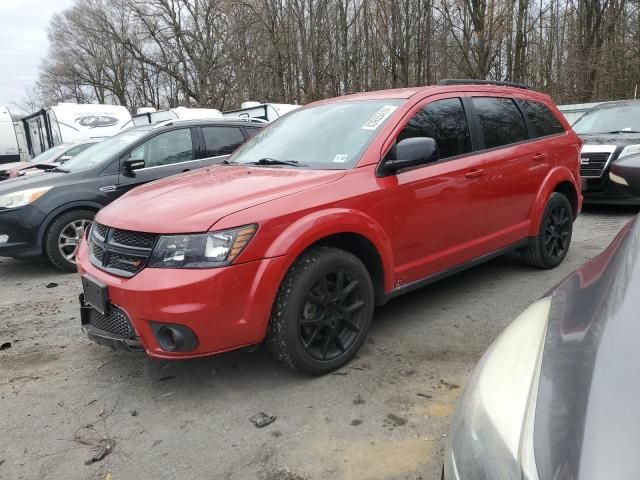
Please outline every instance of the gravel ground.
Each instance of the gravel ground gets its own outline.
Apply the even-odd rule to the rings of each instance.
[[[341,371],[319,378],[304,377],[284,369],[261,348],[254,353],[235,352],[208,359],[178,362],[152,361],[143,355],[116,353],[87,341],[80,332],[77,303],[80,284],[77,275],[61,275],[42,263],[0,258],[0,479],[247,479],[270,480],[373,479],[439,479],[444,440],[456,400],[475,363],[492,341],[522,310],[570,272],[602,250],[637,209],[590,208],[576,222],[573,246],[564,264],[552,271],[539,271],[523,266],[515,255],[503,257],[397,299],[376,311],[372,332],[357,358]],[[248,419],[261,412],[277,417],[270,425],[257,429]]]

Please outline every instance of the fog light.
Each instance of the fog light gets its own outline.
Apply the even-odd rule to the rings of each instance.
[[[10,237],[6,234],[0,234],[0,244],[3,244],[8,242],[9,238]]]
[[[167,324],[163,324],[155,322],[149,322],[160,349],[170,352],[187,352],[195,350],[198,346],[198,342],[194,333],[187,327],[183,325]]]

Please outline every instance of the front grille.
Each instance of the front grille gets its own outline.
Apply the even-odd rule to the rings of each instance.
[[[112,241],[115,243],[126,246],[130,246],[140,248],[152,248],[155,242],[156,235],[147,233],[122,230],[117,229],[113,231]]]
[[[118,308],[111,305],[106,315],[103,315],[95,309],[91,309],[89,312],[89,324],[95,328],[112,334],[118,335],[124,338],[132,338],[135,336],[134,331],[128,318],[125,312]]]
[[[602,175],[611,154],[607,152],[590,152],[588,153],[582,153],[580,157],[581,159],[581,165],[580,170],[582,178],[600,178]]]
[[[104,225],[98,223],[94,223],[95,227],[95,231],[100,238],[104,240],[106,237],[108,231],[108,227]]]
[[[96,223],[89,240],[91,253],[90,260],[93,265],[112,274],[124,277],[131,277],[144,268],[152,251],[157,235],[144,232],[137,232],[112,228]]]

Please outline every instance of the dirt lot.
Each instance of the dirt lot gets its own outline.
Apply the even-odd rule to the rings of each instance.
[[[263,348],[254,353],[236,352],[198,361],[166,362],[149,360],[143,355],[116,353],[87,341],[80,332],[77,305],[80,282],[76,275],[60,275],[42,263],[0,259],[0,344],[5,344],[0,352],[0,479],[248,479],[273,480],[370,479],[437,479],[441,467],[443,446],[454,404],[474,364],[490,343],[517,314],[575,268],[601,251],[636,210],[591,208],[577,221],[572,249],[564,265],[553,271],[536,271],[522,265],[515,256],[504,257],[395,300],[376,312],[373,328],[358,358],[343,370],[321,378],[309,378],[292,373],[271,359]],[[248,419],[260,411],[277,417],[274,423],[258,430]]]

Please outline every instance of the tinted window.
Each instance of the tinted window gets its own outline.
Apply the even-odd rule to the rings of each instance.
[[[525,100],[523,101],[519,101],[521,108],[526,115],[534,131],[534,136],[539,137],[556,134],[564,132],[564,128],[558,119],[553,114],[548,107],[541,103],[532,101]]]
[[[476,97],[472,100],[478,115],[481,128],[484,139],[485,149],[493,148],[529,139],[524,120],[519,110],[512,99],[506,98]]]
[[[168,165],[193,160],[193,153],[191,131],[190,129],[180,129],[163,133],[152,138],[130,152],[129,158],[136,159],[144,159],[145,163],[145,167],[151,167]]]
[[[245,130],[249,137],[250,138],[257,134],[260,130],[259,128],[245,128]]]
[[[207,156],[217,156],[230,154],[238,148],[245,140],[244,136],[239,128],[235,127],[203,127],[202,131],[204,138]]]
[[[438,145],[440,158],[446,158],[471,152],[471,141],[466,117],[462,103],[458,97],[450,99],[438,100],[430,103],[420,110],[416,114],[408,123],[398,137],[398,141],[406,138],[421,137],[431,137],[435,139]]]

